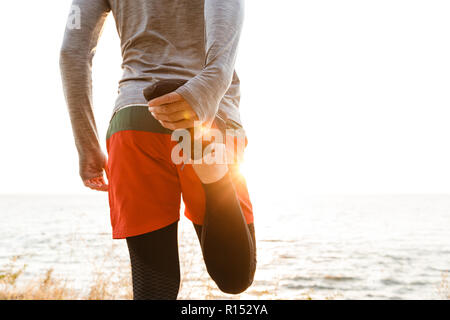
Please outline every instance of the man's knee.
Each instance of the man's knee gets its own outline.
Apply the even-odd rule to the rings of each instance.
[[[228,294],[238,294],[242,293],[248,289],[251,285],[253,281],[253,277],[252,279],[244,279],[236,281],[220,282],[216,282],[216,283],[221,291]]]
[[[239,294],[243,292],[249,288],[253,282],[254,276],[254,270],[247,273],[229,274],[224,274],[212,276],[213,279],[221,291],[228,294]]]

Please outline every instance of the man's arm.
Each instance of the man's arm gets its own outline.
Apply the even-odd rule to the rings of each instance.
[[[84,181],[98,177],[103,177],[103,170],[105,166],[106,158],[101,149],[92,107],[92,61],[98,40],[108,13],[110,9],[106,0],[73,0],[72,11],[66,29],[60,56],[60,65],[62,81],[76,145],[79,156],[80,176]]]
[[[225,94],[232,80],[238,45],[243,25],[244,15],[244,0],[205,0],[204,12],[205,22],[205,33],[206,41],[205,45],[206,53],[205,65],[202,71],[184,85],[177,89],[175,92],[182,96],[190,105],[197,115],[200,121],[208,122],[212,121],[218,109],[221,100]]]

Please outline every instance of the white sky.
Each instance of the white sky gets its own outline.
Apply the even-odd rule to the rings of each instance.
[[[241,114],[250,139],[244,169],[252,192],[273,192],[277,195],[296,193],[410,193],[450,192],[450,1],[406,0],[349,1],[247,0],[245,22],[236,68],[242,84]],[[82,187],[78,174],[77,157],[60,81],[58,59],[66,19],[71,0],[52,0],[42,1],[24,0],[3,2],[0,14],[1,60],[0,193],[71,193],[90,192]],[[103,143],[121,72],[119,42],[111,15],[94,60],[94,97],[98,128]]]

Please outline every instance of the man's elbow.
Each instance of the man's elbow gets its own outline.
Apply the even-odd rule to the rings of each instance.
[[[203,69],[203,74],[205,75],[205,79],[207,79],[209,84],[210,84],[214,87],[214,91],[224,93],[228,88],[232,82],[233,74],[234,69],[230,69],[223,66],[211,66]]]
[[[84,54],[80,52],[80,48],[75,47],[71,45],[66,42],[64,42],[60,49],[59,63],[60,63],[61,68],[67,67],[76,64],[78,65],[87,64],[89,58],[87,54]]]

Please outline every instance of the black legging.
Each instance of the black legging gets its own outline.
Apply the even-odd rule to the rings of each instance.
[[[208,273],[223,292],[234,294],[240,293],[247,289],[252,283],[256,267],[256,248],[254,224],[246,224],[229,172],[222,179],[211,184],[203,184],[206,200],[206,209],[203,227],[193,224],[199,239]],[[162,299],[171,300],[177,298],[180,281],[180,274],[178,250],[177,231],[178,221],[167,227],[141,235],[127,238],[132,270],[133,292],[134,300],[155,300]]]

